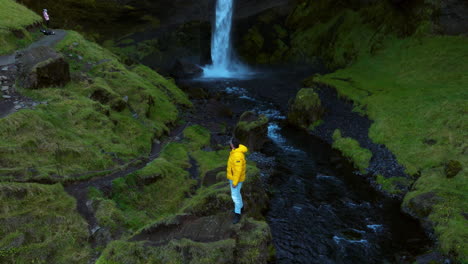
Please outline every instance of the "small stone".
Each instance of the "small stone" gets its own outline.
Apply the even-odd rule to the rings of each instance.
[[[129,98],[127,97],[129,96],[124,96],[123,99],[123,101],[127,103]]]
[[[2,86],[1,91],[6,91],[10,88],[8,86]]]
[[[73,57],[73,54],[69,54],[68,53],[69,57]]]
[[[0,80],[8,80],[8,77],[4,76],[0,76]]]
[[[72,45],[74,46],[78,46],[80,44],[77,42],[73,42]]]
[[[20,105],[16,105],[13,107],[17,110],[21,109],[22,107]]]
[[[80,61],[81,59],[82,61],[83,57],[79,55],[77,56]]]
[[[4,71],[8,71],[9,67],[8,69],[8,66],[3,67],[1,70]]]
[[[35,102],[31,105],[34,107],[35,107],[39,104],[36,102]]]
[[[5,99],[9,99],[12,97],[8,95],[6,95],[1,96]]]

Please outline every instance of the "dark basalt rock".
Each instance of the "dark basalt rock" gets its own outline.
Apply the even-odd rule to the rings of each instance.
[[[250,151],[260,150],[267,141],[268,123],[268,118],[263,115],[257,115],[255,112],[247,111],[242,114],[236,126],[235,131],[235,136],[240,142],[248,147]]]
[[[21,52],[16,55],[17,64],[19,72],[19,82],[22,87],[29,89],[37,89],[45,87],[64,86],[70,81],[70,75],[69,64],[64,59],[62,55],[49,47],[42,46]]]
[[[290,104],[288,114],[288,120],[291,124],[300,128],[307,129],[316,122],[322,118],[324,112],[319,95],[315,92],[313,88],[302,88],[297,94]]]
[[[456,176],[462,169],[462,166],[460,162],[455,160],[450,160],[445,166],[445,167],[444,171],[447,178],[452,178]]]
[[[453,35],[468,34],[468,2],[465,0],[447,0],[439,2],[441,3],[439,21],[439,25],[441,26],[443,34]]]
[[[415,215],[419,218],[424,218],[428,216],[432,211],[434,205],[442,199],[442,198],[438,197],[434,192],[429,192],[417,196],[413,198],[409,201],[407,209],[409,210],[411,215]]]
[[[200,76],[203,72],[202,68],[192,63],[185,61],[181,60],[177,60],[171,71],[172,75],[177,78],[192,78]]]

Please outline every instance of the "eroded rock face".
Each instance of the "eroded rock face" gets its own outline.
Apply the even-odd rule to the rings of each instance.
[[[442,199],[433,192],[429,192],[417,196],[413,198],[409,201],[407,209],[411,212],[412,215],[415,215],[419,218],[424,218],[428,216],[432,211],[433,206],[439,201]]]
[[[51,48],[42,46],[21,52],[17,54],[16,58],[19,71],[19,82],[22,87],[29,89],[37,89],[45,87],[64,86],[70,81],[70,75],[69,64],[64,60],[63,56],[55,51]]]
[[[200,76],[203,72],[203,69],[195,64],[185,61],[181,60],[177,60],[174,65],[172,69],[172,75],[177,78],[192,78]]]
[[[291,124],[296,126],[300,128],[307,129],[316,122],[317,122],[321,119],[324,112],[320,99],[318,95],[313,88],[302,88],[297,94],[290,104],[288,114],[288,120]]]
[[[464,34],[468,34],[468,1],[464,0],[448,0],[444,1],[441,1],[441,6],[439,20],[439,24],[441,27],[444,34],[455,35]]]
[[[263,115],[257,115],[255,112],[247,111],[242,114],[236,126],[235,131],[235,136],[240,142],[248,147],[250,151],[260,150],[267,141],[268,123],[268,118]]]

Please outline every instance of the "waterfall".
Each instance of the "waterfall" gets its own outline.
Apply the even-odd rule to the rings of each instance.
[[[211,49],[212,65],[209,65],[204,68],[204,77],[211,78],[227,78],[238,77],[241,75],[245,75],[247,71],[246,67],[236,60],[232,51],[231,35],[233,11],[233,0],[217,0],[216,7],[216,16],[215,25],[212,38]]]

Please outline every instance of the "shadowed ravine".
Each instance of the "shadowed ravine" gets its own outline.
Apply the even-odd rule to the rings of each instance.
[[[272,197],[267,217],[273,236],[277,257],[277,263],[381,263],[387,261],[391,263],[404,263],[426,250],[429,243],[417,221],[401,213],[399,207],[399,202],[390,200],[375,192],[362,175],[354,174],[352,166],[337,152],[331,149],[330,145],[321,139],[298,130],[284,126],[284,113],[288,100],[297,90],[301,74],[289,74],[271,72],[250,80],[232,80],[188,81],[191,85],[222,93],[222,102],[230,107],[237,115],[250,109],[267,115],[270,120],[268,136],[271,141],[260,155],[272,156],[275,160],[272,164],[270,159],[258,159],[256,154],[251,157],[262,170],[264,182],[272,189]]]

